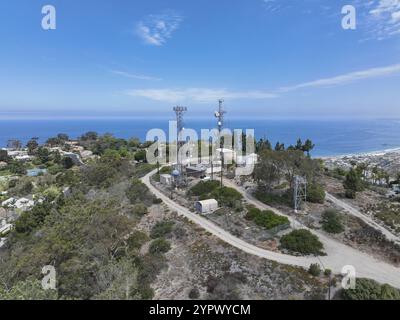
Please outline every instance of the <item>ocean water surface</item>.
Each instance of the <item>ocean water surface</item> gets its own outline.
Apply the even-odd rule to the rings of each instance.
[[[278,141],[287,144],[295,144],[297,139],[311,139],[316,145],[312,156],[328,156],[378,151],[400,147],[400,120],[364,120],[356,120],[352,119],[344,120],[331,120],[259,119],[227,119],[224,126],[231,129],[254,129],[256,137],[269,139],[273,145]],[[88,131],[95,131],[100,134],[111,133],[116,137],[125,138],[137,137],[144,141],[147,131],[154,128],[163,129],[168,134],[168,119],[131,118],[123,119],[55,120],[0,120],[0,147],[4,147],[9,139],[19,139],[25,144],[31,137],[38,137],[40,142],[44,142],[49,138],[61,133],[67,133],[71,138],[75,138]],[[203,129],[211,129],[215,127],[215,119],[194,119],[186,118],[185,123],[185,128],[192,128],[199,132]]]

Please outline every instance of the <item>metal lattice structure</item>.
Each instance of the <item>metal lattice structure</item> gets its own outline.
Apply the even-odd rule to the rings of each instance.
[[[181,135],[184,128],[184,121],[183,116],[187,111],[187,107],[179,106],[172,108],[176,115],[177,127],[177,161],[176,168],[175,168],[179,173],[179,175],[175,178],[176,180],[176,185],[177,187],[181,184],[184,179],[183,169],[183,165],[181,160],[179,156],[179,152],[181,147],[184,143],[181,138]]]
[[[224,100],[220,99],[219,102],[219,107],[218,111],[215,112],[215,116],[217,119],[217,124],[219,135],[220,146],[221,152],[220,151],[221,161],[221,188],[223,185],[223,176],[224,158],[223,149],[224,145],[222,137],[222,132],[224,124],[224,116],[226,113],[223,108],[223,104]]]
[[[303,203],[305,203],[307,199],[307,179],[303,177],[299,176],[295,176],[294,179],[294,190],[293,194],[294,208],[295,213],[303,209]]]

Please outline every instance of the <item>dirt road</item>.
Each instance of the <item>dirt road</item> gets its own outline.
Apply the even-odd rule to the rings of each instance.
[[[328,193],[326,193],[326,199],[332,202],[336,205],[342,208],[350,214],[354,216],[359,218],[372,227],[380,231],[385,235],[388,240],[393,241],[399,244],[400,244],[400,238],[394,234],[392,233],[384,227],[375,222],[373,219],[367,216],[362,213],[357,209],[348,204],[342,200],[339,199]]]
[[[387,283],[400,288],[400,269],[386,263],[379,261],[372,257],[325,236],[314,230],[309,230],[318,236],[324,245],[325,251],[328,255],[323,257],[319,257],[325,268],[331,269],[335,273],[341,273],[343,267],[347,265],[351,265],[355,268],[357,277],[363,277],[370,278],[382,283]],[[223,241],[247,253],[280,263],[307,268],[313,263],[319,263],[319,258],[310,256],[308,257],[298,257],[274,252],[259,248],[240,239],[234,236],[205,218],[176,203],[163,194],[150,183],[150,177],[156,173],[156,169],[142,178],[142,182],[146,185],[153,194],[159,198],[172,210],[192,221]],[[240,191],[248,202],[262,209],[271,209],[278,214],[283,215],[283,213],[260,202],[255,199],[244,190],[230,181],[225,180],[225,184]],[[303,227],[290,217],[288,217],[295,228]]]

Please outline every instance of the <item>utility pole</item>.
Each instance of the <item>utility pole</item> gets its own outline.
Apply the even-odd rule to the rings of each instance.
[[[221,180],[220,185],[222,189],[223,186],[223,177],[224,159],[223,148],[224,144],[222,138],[222,131],[224,123],[224,114],[227,112],[223,110],[223,102],[224,102],[221,98],[219,101],[219,107],[218,111],[215,112],[215,117],[216,117],[218,121],[217,123],[219,135],[220,145],[221,166]]]
[[[331,292],[332,276],[332,271],[330,271],[329,275],[328,292],[328,299],[330,302],[331,298]],[[316,256],[322,266],[325,272],[326,269],[327,270],[321,260],[319,256],[317,254]]]
[[[209,139],[209,157],[211,164],[211,180],[214,180],[213,163],[213,145],[212,140],[213,140],[211,136]]]

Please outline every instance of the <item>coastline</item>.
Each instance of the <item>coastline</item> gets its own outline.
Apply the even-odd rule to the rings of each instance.
[[[317,158],[315,159],[329,160],[340,159],[353,157],[365,157],[382,156],[393,153],[399,153],[400,155],[400,147],[396,147],[396,148],[385,149],[376,151],[363,152],[353,153],[344,154],[328,156],[317,156],[313,158]]]
[[[323,160],[325,166],[332,169],[336,168],[349,169],[353,167],[354,163],[358,165],[362,163],[367,164],[371,168],[377,167],[387,172],[390,176],[395,177],[400,173],[400,147],[396,148],[387,149],[379,151],[375,151],[362,153],[358,153],[328,157],[320,157],[319,159]]]

